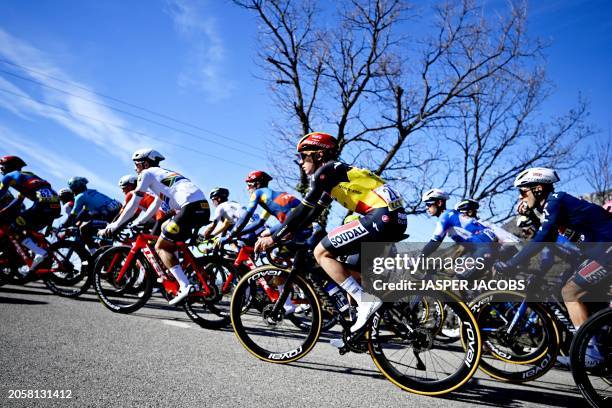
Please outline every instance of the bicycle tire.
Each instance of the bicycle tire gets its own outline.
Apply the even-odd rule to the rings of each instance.
[[[133,258],[133,262],[121,283],[117,283],[114,279],[115,275],[120,271],[123,262],[132,248],[128,246],[115,246],[109,248],[100,255],[93,270],[93,282],[95,291],[98,298],[103,305],[110,310],[116,313],[127,314],[132,313],[141,308],[145,305],[152,295],[153,283],[152,273],[150,273],[149,266],[143,255],[139,253]],[[141,290],[137,293],[131,293],[131,288],[140,285],[139,278],[141,273],[144,273]],[[132,294],[136,296],[134,300]],[[107,270],[110,266],[111,270]]]
[[[219,329],[227,327],[231,321],[229,310],[231,299],[231,290],[227,293],[222,293],[222,290],[226,283],[229,275],[228,266],[223,264],[210,263],[204,267],[205,277],[208,277],[207,284],[213,293],[208,299],[197,296],[193,294],[189,295],[183,305],[184,310],[190,319],[200,326],[207,329]],[[191,268],[186,268],[185,273],[189,277],[191,284],[199,284],[197,277]]]
[[[612,399],[612,308],[607,308],[596,313],[589,318],[579,329],[573,339],[570,354],[570,363],[574,380],[578,388],[587,402],[594,408],[609,407]],[[595,336],[599,336],[599,341],[603,344],[599,344],[600,351],[604,358],[604,361],[596,367],[590,368],[585,367],[585,361],[586,351],[591,341]],[[590,376],[600,378],[606,385],[598,385]]]
[[[68,240],[63,240],[52,243],[48,249],[48,260],[43,263],[54,267],[57,262],[57,268],[62,272],[55,272],[51,274],[43,275],[43,280],[48,289],[55,294],[63,297],[74,298],[79,296],[87,291],[91,285],[91,258],[90,254],[84,246]],[[79,264],[75,267],[76,260],[72,258],[75,254]],[[61,251],[67,250],[66,255]],[[79,287],[75,285],[82,283]]]
[[[438,329],[435,324],[428,328],[428,322],[424,322],[415,316],[410,316],[398,306],[409,304],[409,302],[397,302],[391,305],[385,304],[374,316],[371,324],[365,333],[371,358],[384,376],[393,383],[404,390],[417,394],[431,396],[447,394],[457,389],[467,382],[477,370],[482,348],[482,343],[477,322],[467,305],[446,292],[427,293],[422,294],[439,300],[456,314],[461,325],[461,331],[464,341],[462,346],[453,347],[460,354],[454,358],[456,366],[448,369],[449,373],[443,378],[438,378],[440,373],[445,374],[441,364],[449,361],[447,353],[443,358],[434,358],[432,350],[449,350],[449,346],[445,344],[443,349],[434,341]],[[401,345],[406,345],[412,348],[414,358],[407,363],[393,360],[394,356],[402,351]],[[407,318],[416,326],[411,333],[408,329],[403,333],[398,333]],[[435,379],[426,374],[423,378],[423,371],[427,371],[427,357],[429,352],[429,367],[433,367]],[[425,362],[420,358],[420,354],[425,354]],[[399,358],[405,357],[408,349]],[[412,374],[407,374],[408,369],[412,370]],[[411,366],[415,358],[417,363]],[[386,335],[385,332],[394,332]]]
[[[547,373],[555,364],[560,345],[560,336],[556,325],[547,310],[538,303],[527,303],[532,318],[536,315],[538,324],[532,325],[539,330],[540,344],[526,355],[517,355],[510,351],[506,352],[496,342],[496,335],[492,332],[487,331],[490,313],[499,303],[506,303],[495,301],[495,296],[502,296],[506,300],[510,297],[516,297],[516,304],[520,303],[525,297],[521,294],[510,292],[486,292],[475,298],[470,304],[471,311],[477,318],[483,339],[483,357],[480,362],[480,369],[491,377],[501,381],[513,383],[522,383],[532,381]]]
[[[320,304],[312,286],[299,275],[294,276],[293,293],[300,291],[299,296],[303,296],[303,303],[310,305],[312,312],[310,320],[310,330],[306,332],[292,324],[291,326],[282,324],[284,319],[277,323],[272,324],[266,318],[266,310],[270,310],[274,303],[263,292],[262,285],[257,281],[262,278],[268,283],[273,284],[274,279],[286,279],[289,274],[288,270],[280,269],[273,266],[267,265],[255,269],[244,276],[238,283],[233,294],[230,309],[232,326],[239,341],[252,355],[264,361],[279,364],[285,364],[298,360],[308,354],[316,343],[320,335],[322,321]],[[273,338],[277,341],[273,349],[263,343]],[[251,323],[255,324],[258,320],[262,329],[250,328]],[[281,348],[279,344],[279,339],[287,344],[289,348]],[[293,328],[292,336],[288,335],[289,330],[282,331],[283,328]],[[247,301],[250,305],[250,309],[245,311],[243,305]],[[290,343],[296,337],[304,338]]]

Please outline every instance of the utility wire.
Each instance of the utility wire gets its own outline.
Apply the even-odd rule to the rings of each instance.
[[[64,80],[10,61],[0,59],[0,62],[17,67],[23,70],[40,75],[85,91],[89,93],[126,105],[163,118],[210,134],[216,136],[234,141],[260,151],[265,152],[266,150],[260,147],[245,142],[201,127],[143,107],[100,92],[94,91],[71,81]],[[142,116],[131,113],[101,102],[80,96],[69,92],[35,80],[30,78],[24,77],[10,71],[0,70],[0,72],[49,88],[103,106],[164,127],[198,138],[203,138],[203,136],[187,132]]]
[[[246,168],[251,169],[251,167],[245,165],[245,164],[237,162],[212,154],[187,146],[167,141],[167,140],[157,137],[119,125],[111,123],[105,121],[85,114],[73,112],[65,108],[42,101],[36,99],[29,96],[19,94],[0,87],[0,91],[25,99],[27,99],[58,110],[66,112],[70,114],[77,115],[91,119],[112,127],[123,130],[127,132],[147,137],[152,139],[161,141],[164,143],[198,153],[202,155],[208,156],[224,162],[229,163]],[[232,149],[239,150],[234,148]]]

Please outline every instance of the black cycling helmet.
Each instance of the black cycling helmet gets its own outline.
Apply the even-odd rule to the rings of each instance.
[[[229,190],[225,188],[221,187],[217,187],[210,191],[209,197],[211,200],[215,198],[225,199],[226,201],[229,196]]]
[[[479,209],[479,205],[478,201],[471,199],[464,199],[455,205],[455,210],[459,211],[463,213],[464,213],[471,210],[475,211]]]
[[[20,157],[16,156],[5,156],[0,159],[0,171],[4,174],[6,174],[16,170],[20,170],[27,165]]]

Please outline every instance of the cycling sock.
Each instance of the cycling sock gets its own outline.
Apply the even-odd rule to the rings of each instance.
[[[363,298],[364,291],[360,284],[356,281],[354,277],[350,276],[344,281],[340,285],[345,291],[351,295],[358,305],[361,305]]]
[[[48,253],[45,250],[36,245],[30,237],[26,237],[21,243],[25,246],[36,255],[44,256]]]
[[[180,265],[176,265],[170,268],[169,269],[169,270],[176,279],[178,282],[180,286],[180,288],[183,288],[190,284],[181,266]]]

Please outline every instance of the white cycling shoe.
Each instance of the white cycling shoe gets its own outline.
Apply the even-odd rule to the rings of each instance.
[[[192,285],[189,285],[182,287],[174,298],[169,301],[169,305],[174,305],[180,302],[188,296],[192,287]]]
[[[32,263],[28,271],[28,273],[33,271],[46,259],[47,259],[48,254],[42,255],[38,255],[38,254],[34,256]]]
[[[366,324],[368,320],[383,304],[382,300],[375,298],[375,300],[370,302],[361,301],[357,308],[357,314],[355,322],[353,326],[351,326],[350,331],[353,333],[358,331]]]

